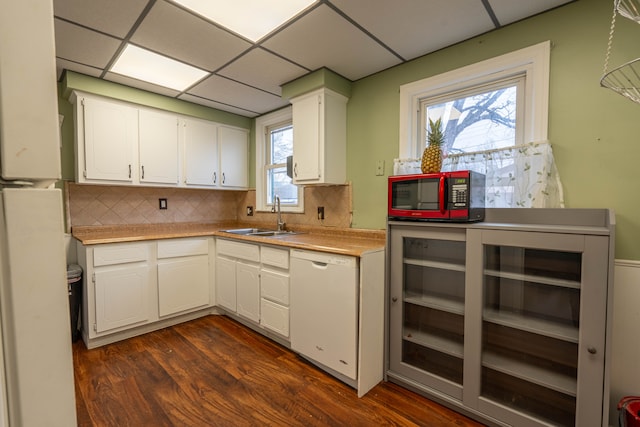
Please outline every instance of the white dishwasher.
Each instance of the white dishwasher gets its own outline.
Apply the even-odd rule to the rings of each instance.
[[[290,278],[291,287],[290,316],[290,330],[291,348],[302,355],[354,380],[357,376],[358,293],[358,261],[356,257],[293,249],[291,253]]]

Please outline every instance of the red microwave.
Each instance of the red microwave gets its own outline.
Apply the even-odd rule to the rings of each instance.
[[[485,210],[485,175],[472,171],[456,171],[428,174],[421,174],[389,176],[388,181],[388,213],[389,219],[400,220],[411,220],[465,222],[478,221],[484,220]]]

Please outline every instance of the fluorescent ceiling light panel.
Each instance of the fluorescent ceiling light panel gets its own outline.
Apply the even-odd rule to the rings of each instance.
[[[196,82],[206,76],[208,72],[130,44],[128,44],[112,67],[110,71],[123,75],[179,91],[183,91]]]
[[[173,1],[212,21],[254,42],[260,39],[317,1],[315,0],[173,0]]]

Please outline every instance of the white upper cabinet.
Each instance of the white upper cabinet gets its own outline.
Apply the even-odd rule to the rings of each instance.
[[[182,186],[224,189],[248,189],[248,130],[182,116],[170,112],[138,106],[133,104],[78,92],[74,92],[70,101],[75,104],[76,142],[76,180],[80,183],[155,186]]]
[[[140,183],[168,184],[177,185],[179,173],[178,168],[179,155],[178,144],[178,119],[176,115],[157,111],[139,109],[139,129]]]
[[[185,181],[186,185],[202,186],[216,186],[219,180],[218,161],[217,127],[215,124],[201,120],[187,119],[183,119],[183,131],[185,159]]]
[[[136,109],[125,104],[108,100],[79,97],[76,110],[77,150],[77,166],[76,175],[78,182],[89,182],[93,180],[113,181],[123,183],[133,183],[137,175],[137,169],[138,113]]]
[[[328,89],[320,89],[292,99],[294,145],[293,150],[293,182],[297,184],[344,184],[346,180],[346,106],[348,99],[341,95]]]
[[[248,131],[243,129],[235,128],[224,126],[218,126],[218,136],[220,169],[220,174],[219,185],[224,188],[242,189],[248,187]]]

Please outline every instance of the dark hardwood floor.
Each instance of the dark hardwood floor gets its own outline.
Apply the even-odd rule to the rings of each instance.
[[[482,425],[391,383],[381,383],[362,398],[358,398],[355,390],[325,373],[292,352],[225,316],[208,316],[203,318],[88,351],[81,340],[73,344],[78,422],[80,426],[371,426],[478,426]]]

